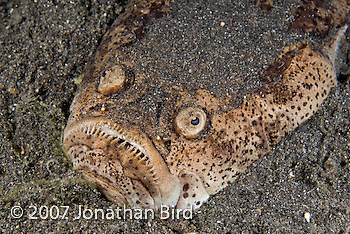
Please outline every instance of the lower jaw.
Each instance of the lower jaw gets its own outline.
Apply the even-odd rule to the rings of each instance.
[[[81,171],[88,180],[94,182],[107,197],[112,200],[116,200],[121,205],[128,203],[132,207],[157,208],[163,205],[174,206],[177,204],[180,194],[180,181],[177,176],[171,174],[163,159],[153,145],[152,141],[142,132],[135,129],[125,129],[111,120],[99,117],[97,118],[88,118],[68,124],[64,132],[64,143],[69,159],[73,162],[73,166],[76,170]]]

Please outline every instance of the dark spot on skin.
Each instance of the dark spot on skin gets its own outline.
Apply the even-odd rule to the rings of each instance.
[[[185,185],[184,183],[183,190],[185,193],[189,188],[189,184],[187,182]]]

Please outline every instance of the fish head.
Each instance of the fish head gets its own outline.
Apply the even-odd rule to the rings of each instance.
[[[85,71],[83,81],[79,87],[70,109],[71,114],[64,132],[64,144],[68,157],[72,161],[74,169],[80,172],[89,180],[94,182],[97,186],[109,199],[132,207],[159,208],[163,205],[172,206],[180,208],[199,208],[214,190],[205,188],[211,183],[205,183],[206,177],[206,170],[216,146],[217,131],[212,121],[217,112],[224,109],[229,101],[216,98],[206,90],[200,89],[190,91],[182,87],[167,84],[163,79],[153,77],[152,74],[135,72],[132,65],[126,62],[108,63],[93,62]]]

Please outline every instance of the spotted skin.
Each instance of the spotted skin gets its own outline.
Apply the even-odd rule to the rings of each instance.
[[[150,111],[140,117],[136,115],[139,102],[147,101],[147,75],[133,72],[133,65],[127,59],[128,53],[121,49],[136,40],[147,17],[164,13],[168,10],[169,2],[153,0],[133,3],[118,18],[104,38],[101,45],[85,69],[83,81],[78,90],[70,109],[71,113],[64,134],[64,146],[75,170],[79,171],[89,180],[95,183],[109,199],[132,207],[157,208],[163,205],[197,209],[208,199],[211,194],[215,194],[237,178],[247,167],[267,153],[287,134],[311,117],[319,108],[337,82],[334,61],[338,46],[347,28],[340,29],[336,37],[328,42],[322,51],[313,50],[309,45],[303,45],[284,51],[281,56],[288,54],[290,57],[281,72],[281,78],[275,83],[265,85],[254,94],[248,95],[240,107],[233,109],[228,106],[230,97],[223,99],[216,98],[205,90],[197,90],[191,93],[180,87],[165,87],[164,112]],[[161,78],[158,84],[162,87]]]
[[[312,51],[310,47],[300,48],[299,54],[293,58],[288,69],[284,71],[283,76],[276,84],[263,86],[257,94],[249,95],[241,107],[220,115],[214,115],[211,122],[214,133],[209,137],[200,141],[179,141],[175,138],[171,145],[175,148],[170,154],[168,165],[171,165],[172,173],[178,173],[178,168],[186,168],[190,164],[189,171],[193,171],[202,178],[209,194],[215,193],[234,179],[252,163],[268,152],[289,132],[311,117],[315,113],[327,96],[331,88],[336,85],[336,76],[334,67],[328,59],[321,54]],[[179,158],[176,149],[180,149],[183,156]]]

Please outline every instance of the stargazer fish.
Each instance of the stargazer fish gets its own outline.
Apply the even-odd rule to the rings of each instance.
[[[256,93],[249,95],[238,108],[227,108],[228,103],[226,99],[216,97],[204,89],[190,91],[182,87],[167,87],[162,82],[162,77],[155,77],[135,71],[127,50],[123,49],[143,36],[142,28],[149,18],[167,13],[170,2],[159,0],[134,2],[117,18],[110,30],[103,38],[101,45],[85,68],[83,80],[79,87],[70,109],[70,116],[64,132],[64,146],[75,170],[81,172],[87,180],[94,182],[105,196],[121,205],[158,209],[161,205],[174,206],[180,209],[191,207],[197,209],[212,195],[224,188],[238,177],[247,167],[267,153],[286,135],[311,117],[319,108],[330,92],[331,88],[337,85],[336,72],[334,63],[338,46],[348,26],[341,27],[335,37],[325,44],[322,50],[314,50],[308,45],[302,45],[283,51],[280,58],[286,58],[281,76],[277,82],[264,85]],[[160,101],[151,103],[153,94],[158,96]],[[164,95],[155,92],[158,88],[164,91]]]

